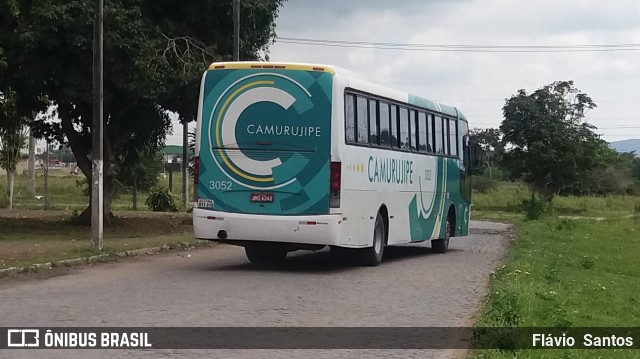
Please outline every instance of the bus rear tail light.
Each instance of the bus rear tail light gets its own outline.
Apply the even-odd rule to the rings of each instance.
[[[339,208],[340,206],[341,179],[341,162],[331,162],[330,173],[330,208]]]
[[[199,182],[199,157],[197,156],[195,157],[194,158],[194,167],[193,171],[194,177],[194,184],[196,189]]]

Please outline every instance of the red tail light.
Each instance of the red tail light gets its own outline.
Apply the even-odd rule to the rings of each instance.
[[[330,189],[331,191],[340,190],[341,188],[341,163],[339,162],[332,162],[331,164],[330,175]]]
[[[330,173],[330,208],[339,208],[340,206],[341,179],[341,162],[331,162]]]
[[[199,182],[199,157],[195,156],[197,157],[194,157],[194,184],[197,188],[197,186]]]

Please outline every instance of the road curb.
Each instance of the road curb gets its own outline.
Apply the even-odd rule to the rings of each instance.
[[[0,269],[0,277],[23,273],[39,272],[43,270],[50,270],[57,267],[71,267],[86,264],[92,264],[106,262],[111,258],[116,258],[138,257],[144,255],[152,255],[175,249],[183,249],[187,250],[193,248],[197,248],[205,244],[212,244],[208,241],[199,241],[195,242],[184,242],[176,244],[168,244],[157,247],[144,248],[115,253],[112,254],[108,253],[84,257],[62,260],[54,262],[40,263],[22,267],[11,267],[4,269]]]

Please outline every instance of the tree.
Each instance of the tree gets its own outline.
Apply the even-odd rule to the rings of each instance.
[[[131,190],[133,195],[132,202],[133,209],[137,211],[137,197],[138,191],[147,191],[154,187],[157,183],[159,174],[163,171],[163,163],[162,156],[154,147],[133,151],[128,153],[124,156],[117,157],[114,164],[114,170],[118,183],[122,186]]]
[[[24,147],[27,137],[24,125],[24,120],[19,114],[16,105],[16,93],[10,90],[0,96],[0,167],[6,170],[7,176],[7,197],[9,209],[13,208],[13,191],[17,165],[20,159],[20,150]]]
[[[631,153],[619,153],[611,148],[607,147],[601,149],[596,155],[596,165],[576,182],[573,186],[565,188],[560,192],[561,194],[582,195],[598,195],[621,194],[628,194],[633,190],[634,180],[633,175],[635,155]]]
[[[597,107],[590,97],[575,88],[572,81],[560,81],[543,87],[530,94],[521,89],[507,101],[503,108],[504,120],[499,128],[504,135],[503,140],[507,149],[504,158],[505,165],[509,171],[521,177],[539,194],[548,202],[552,201],[553,197],[563,189],[572,186],[589,171],[597,166],[598,153],[608,146],[593,130],[593,126],[582,122],[586,111]]]
[[[202,73],[212,61],[231,59],[231,1],[210,0],[195,2],[171,2],[167,0],[114,0],[105,3],[104,22],[105,29],[104,48],[104,110],[106,127],[104,142],[104,191],[105,214],[111,214],[111,202],[116,190],[113,164],[115,159],[133,150],[161,147],[171,125],[167,110],[178,112],[184,121],[192,120],[197,110],[199,84]],[[39,121],[35,127],[40,135],[52,136],[61,143],[68,143],[82,172],[91,183],[92,75],[92,26],[93,2],[86,0],[52,1],[36,0],[22,0],[12,12],[0,4],[0,42],[3,46],[7,65],[6,71],[0,71],[0,84],[19,81],[12,73],[19,73],[25,83],[46,93],[58,107],[57,113],[61,120],[58,125]],[[274,22],[281,0],[244,0],[242,44],[243,59],[256,59],[260,52],[266,50],[274,37]],[[91,211],[89,206],[81,215],[88,219]]]
[[[504,146],[501,140],[502,134],[499,129],[490,128],[488,129],[472,129],[470,132],[470,141],[476,143],[481,147],[484,154],[484,160],[482,164],[483,170],[485,166],[489,172],[489,177],[492,178],[492,170],[495,165],[500,162],[504,150]]]

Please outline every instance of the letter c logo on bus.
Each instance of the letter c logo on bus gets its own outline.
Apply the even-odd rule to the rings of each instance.
[[[293,78],[277,73],[256,73],[239,78],[220,91],[209,120],[209,140],[212,156],[220,170],[230,179],[237,183],[252,189],[269,190],[283,187],[295,181],[297,173],[306,166],[295,153],[305,149],[310,139],[318,141],[323,129],[319,124],[310,123],[301,115],[314,107],[309,90]]]

